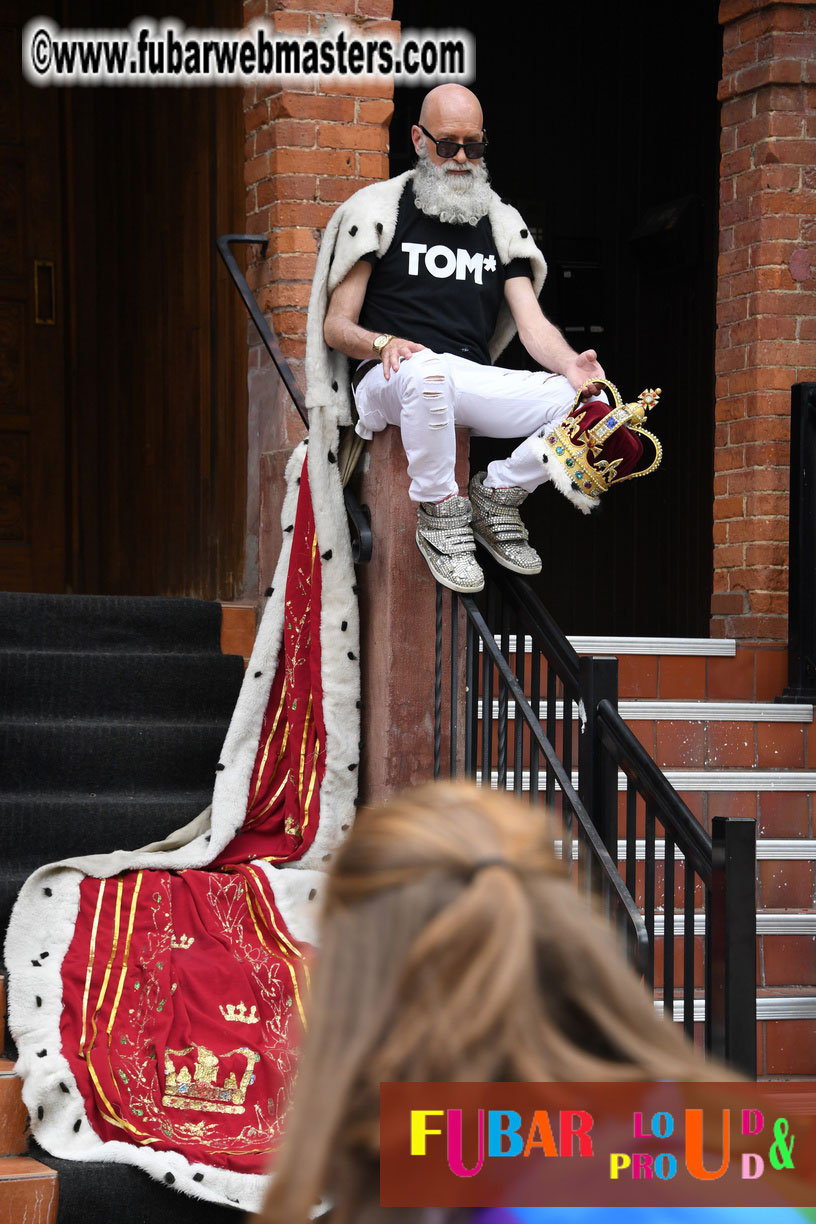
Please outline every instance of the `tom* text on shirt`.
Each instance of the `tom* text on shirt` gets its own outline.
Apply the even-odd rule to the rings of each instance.
[[[428,248],[427,244],[412,242],[403,242],[401,246],[402,251],[408,254],[408,275],[413,276],[421,275],[420,256],[424,256],[424,267],[430,275],[442,279],[454,276],[458,280],[465,280],[468,273],[472,275],[476,284],[483,284],[482,272],[496,272],[496,257],[492,255],[485,257],[483,253],[477,252],[472,254],[467,250],[459,247],[455,251],[441,243]]]

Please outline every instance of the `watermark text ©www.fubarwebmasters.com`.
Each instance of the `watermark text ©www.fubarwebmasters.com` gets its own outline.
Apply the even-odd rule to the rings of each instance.
[[[467,31],[403,31],[399,39],[351,33],[337,25],[316,36],[279,35],[268,22],[256,21],[241,30],[202,31],[186,27],[178,20],[141,18],[125,30],[63,30],[46,16],[29,20],[23,32],[22,62],[24,78],[34,85],[249,85],[263,79],[294,83],[312,78],[392,76],[423,87],[442,81],[472,82],[475,75],[475,50],[473,36]]]

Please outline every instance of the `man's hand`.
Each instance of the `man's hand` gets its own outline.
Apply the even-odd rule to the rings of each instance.
[[[391,372],[399,370],[400,360],[410,358],[413,353],[423,350],[426,346],[397,337],[393,337],[383,348],[381,354],[384,379],[389,380]]]
[[[597,359],[597,354],[595,350],[589,349],[579,354],[574,360],[567,363],[562,372],[576,391],[591,379],[596,378],[605,379],[605,373]],[[598,385],[593,383],[582,392],[582,400],[588,399],[599,394],[601,389]]]
[[[573,350],[561,333],[544,315],[536,298],[531,282],[526,276],[511,277],[505,284],[505,298],[516,323],[521,341],[528,353],[544,368],[566,377],[572,386],[577,390],[590,380],[605,377],[604,371],[597,359],[597,353],[591,349],[578,354]],[[585,399],[601,393],[598,385],[591,385],[581,395]]]

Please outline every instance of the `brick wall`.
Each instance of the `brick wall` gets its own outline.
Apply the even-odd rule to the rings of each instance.
[[[284,353],[298,373],[305,353],[305,316],[320,233],[337,205],[364,184],[388,177],[388,126],[392,112],[393,80],[381,76],[369,82],[351,77],[330,82],[322,78],[298,89],[261,86],[247,90],[245,102],[247,213],[248,231],[266,234],[270,239],[266,261],[253,263],[248,278],[263,310],[268,312]],[[264,16],[279,34],[318,35],[324,32],[327,18],[336,17],[351,33],[365,28],[383,34],[398,30],[398,24],[383,19],[390,16],[392,0],[338,0],[329,8],[316,11],[305,0],[245,0],[245,22]]]
[[[251,257],[246,277],[302,388],[304,380],[306,314],[320,235],[336,206],[364,184],[388,177],[388,128],[393,109],[393,80],[384,76],[368,81],[350,77],[331,81],[322,78],[290,88],[261,85],[244,91],[245,133],[246,231],[269,237],[266,260]],[[265,587],[279,548],[278,508],[286,458],[305,431],[280,386],[276,374],[250,325],[249,390],[250,453],[249,458],[248,552],[256,561],[248,567],[244,590],[248,596]],[[369,31],[383,37],[398,31],[399,24],[391,21],[392,0],[334,0],[328,7],[313,9],[313,0],[244,0],[244,24],[264,17],[279,35],[324,35],[328,23],[339,22],[349,35]]]
[[[714,528],[714,593],[712,599],[712,633],[758,641],[785,642],[787,635],[787,590],[790,385],[816,379],[816,43],[816,3],[775,4],[768,0],[721,0],[720,10],[723,38],[720,246],[718,302]]]

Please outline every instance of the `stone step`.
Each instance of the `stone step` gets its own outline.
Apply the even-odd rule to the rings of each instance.
[[[649,754],[664,771],[688,769],[726,770],[731,769],[755,769],[759,771],[778,769],[802,770],[816,767],[816,734],[811,726],[812,717],[804,720],[765,721],[760,717],[741,717],[729,720],[655,720],[633,721],[631,725],[633,732]]]
[[[787,652],[782,648],[738,645],[734,639],[718,638],[689,638],[639,637],[608,635],[583,636],[571,635],[569,640],[579,655],[616,656],[619,662],[619,698],[647,698],[667,700],[716,700],[773,701],[782,694],[787,682]],[[510,651],[515,655],[516,637],[510,634]],[[526,652],[531,652],[531,640],[527,636],[523,645]]]
[[[728,722],[763,722],[807,724],[813,722],[813,706],[790,703],[728,701],[724,702],[638,699],[626,699],[618,701],[618,711],[625,722],[656,721]],[[515,701],[507,700],[507,716],[509,720],[515,720]],[[542,722],[546,718],[547,704],[543,698],[539,703],[539,718]],[[564,702],[559,699],[556,703],[556,717],[559,722],[563,718]],[[494,697],[491,707],[493,719],[499,716],[499,700]],[[478,702],[479,717],[483,717],[483,701]]]
[[[222,653],[226,655],[242,655],[246,664],[254,646],[258,616],[258,609],[254,603],[233,602],[229,603],[221,602],[222,614],[220,644]]]
[[[14,1062],[5,1058],[0,1058],[0,1157],[21,1155],[26,1152],[28,1141],[28,1114],[22,1099],[22,1083],[14,1071]]]
[[[86,650],[171,653],[196,651],[219,652],[222,623],[222,610],[218,603],[187,598],[4,593],[0,594],[0,650]]]
[[[761,1079],[813,1079],[816,1075],[816,991],[811,987],[797,988],[761,988],[757,991],[757,1076]],[[705,1010],[704,1000],[698,994],[694,1001],[695,1037],[701,1041]],[[675,998],[674,1017],[678,1022],[682,1019],[682,1004],[679,998]],[[655,999],[655,1007],[662,1011],[662,999]]]
[[[757,908],[760,914],[766,910],[810,911],[816,901],[816,839],[789,839],[759,838],[756,844],[757,876]],[[658,863],[664,858],[664,844],[661,838],[655,840],[655,858]],[[645,860],[645,844],[640,838],[636,844],[636,855],[639,862]],[[625,863],[626,856],[625,841],[618,842],[618,863]],[[678,862],[682,856],[676,849],[675,858]],[[816,962],[816,947],[813,956]]]
[[[570,643],[579,655],[629,655],[637,657],[674,657],[733,658],[736,654],[736,641],[733,639],[611,635],[567,635]],[[516,653],[517,635],[509,634],[509,653]],[[532,648],[532,638],[525,634],[523,645],[525,652],[529,653]],[[496,634],[495,641],[501,643],[501,635]]]
[[[58,1181],[56,1172],[38,1161],[25,1156],[8,1156],[0,1159],[0,1220],[13,1224],[56,1224],[58,1204]]]
[[[816,1020],[816,991],[809,988],[787,991],[759,988],[757,994],[757,1020],[763,1022],[788,1019],[811,1021]],[[701,1022],[705,1020],[705,1001],[700,993],[694,1000],[694,1022]],[[682,1019],[682,999],[678,996],[674,1001],[674,1018],[678,1020]],[[662,1000],[656,1000],[656,1006],[662,1011]],[[816,1025],[813,1033],[816,1037]]]
[[[813,706],[788,703],[686,702],[647,700],[623,700],[617,705],[620,715],[649,754],[662,769],[792,768],[797,770],[816,766],[816,730],[813,726]],[[491,703],[494,760],[498,743],[500,703],[496,697]],[[515,702],[507,701],[508,747],[512,750],[515,727]],[[578,749],[579,721],[573,705],[573,760]],[[541,701],[538,708],[539,719],[546,726],[547,702]],[[556,702],[556,719],[559,724],[564,714],[564,702]],[[478,706],[479,719],[484,713],[481,699]],[[561,729],[557,726],[556,735],[560,744]]]
[[[176,652],[170,656],[156,652],[137,654],[120,651],[51,651],[0,650],[0,690],[3,694],[3,710],[13,711],[15,719],[62,719],[67,722],[80,719],[188,722],[202,718],[229,721],[243,676],[242,660],[234,656]]]
[[[43,790],[79,792],[94,789],[98,794],[112,789],[138,791],[196,790],[214,778],[225,733],[225,720],[193,722],[144,722],[121,720],[16,720],[0,721],[0,758],[3,762],[3,789],[12,793],[26,791],[35,779],[43,779]]]
[[[674,769],[668,768],[663,770],[667,779],[680,794],[696,792],[812,792],[816,789],[816,770],[754,769]],[[530,787],[530,771],[524,770],[521,779],[521,790],[526,793]],[[515,780],[513,771],[508,768],[506,785],[508,789],[513,790]],[[626,788],[626,776],[620,771],[618,777],[618,789],[623,792]],[[491,772],[491,788],[497,788],[497,773],[495,767]],[[573,771],[572,777],[573,785],[577,786],[577,772]],[[477,771],[476,782],[481,785],[481,771]],[[540,769],[539,786],[543,777],[543,765]]]
[[[782,692],[785,677],[773,670],[776,658],[769,663],[764,656],[758,668],[754,653],[750,651],[750,661],[732,638],[619,638],[615,636],[573,636],[570,640],[579,655],[614,655],[618,660],[618,698],[658,698],[664,700],[726,700],[730,698],[771,701]]]
[[[78,855],[104,853],[120,849],[132,849],[163,838],[195,817],[210,804],[212,797],[212,786],[208,789],[190,790],[169,789],[152,793],[88,790],[84,792],[67,790],[18,793],[0,792],[0,860],[16,857],[21,870],[30,874],[46,859],[53,861]],[[0,878],[0,894],[4,886]]]
[[[760,988],[816,989],[816,914],[785,911],[763,911],[757,914],[757,981]],[[676,974],[682,974],[682,939],[685,927],[682,906],[674,912],[675,952]],[[665,915],[661,912],[654,915],[655,953],[656,965],[662,966],[662,950],[665,928]],[[698,960],[701,972],[703,943],[705,928],[705,914],[700,910],[695,912],[693,925],[695,940],[699,948]],[[786,1018],[805,1018],[816,1019],[816,1000],[815,998],[806,1017],[794,1009]]]

